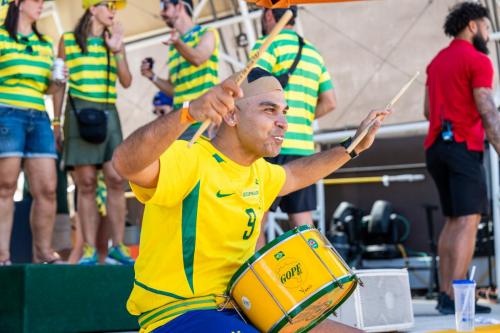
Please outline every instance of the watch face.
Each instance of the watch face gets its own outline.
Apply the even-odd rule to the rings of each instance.
[[[342,146],[346,149],[349,147],[352,142],[352,137],[348,137],[348,138],[344,140],[339,144]]]
[[[351,144],[354,138],[350,137],[341,142],[340,145],[346,149],[347,150]],[[349,153],[349,155],[351,158],[352,159],[358,156],[354,149]]]

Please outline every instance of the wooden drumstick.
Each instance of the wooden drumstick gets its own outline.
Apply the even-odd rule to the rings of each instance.
[[[356,136],[352,142],[346,150],[350,154],[355,148],[363,139],[367,134],[369,130],[381,116],[377,116],[376,118],[372,120],[358,136]],[[385,110],[391,109],[395,104],[402,96],[408,89],[418,76],[421,73],[417,71],[413,77],[405,84],[394,98],[389,102],[385,108]]]
[[[281,18],[276,24],[272,30],[258,50],[254,53],[245,67],[239,74],[236,79],[236,84],[239,86],[247,76],[256,64],[259,59],[264,53],[275,38],[289,21],[292,18],[293,14],[291,10],[287,10]],[[201,136],[203,132],[207,129],[211,122],[208,118],[202,124],[193,137],[189,143],[187,147],[191,147],[196,140]]]

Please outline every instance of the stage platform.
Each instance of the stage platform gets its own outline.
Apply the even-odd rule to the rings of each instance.
[[[132,288],[134,275],[132,267],[102,265],[96,266],[60,265],[16,265],[0,268],[0,332],[19,333],[56,333],[99,332],[137,330],[138,326],[136,318],[128,314],[125,307],[125,303]]]

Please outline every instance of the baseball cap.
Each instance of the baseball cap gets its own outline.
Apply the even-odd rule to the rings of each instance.
[[[162,106],[167,105],[172,106],[173,104],[173,100],[172,96],[170,96],[161,91],[159,91],[154,95],[153,102],[153,106]]]

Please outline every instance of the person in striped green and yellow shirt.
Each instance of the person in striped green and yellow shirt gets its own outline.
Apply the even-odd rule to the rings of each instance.
[[[142,62],[141,71],[142,75],[148,78],[161,90],[174,98],[174,110],[182,108],[184,102],[188,102],[200,96],[219,82],[218,71],[219,36],[216,29],[204,27],[195,24],[192,19],[193,11],[193,4],[191,0],[160,0],[162,18],[172,30],[170,38],[166,43],[169,47],[168,60],[169,79],[161,79],[154,74],[153,69],[146,59]],[[196,123],[183,133],[181,139],[189,139],[193,136],[200,124]]]
[[[313,121],[334,110],[336,106],[336,100],[330,76],[325,66],[324,61],[317,49],[308,41],[302,39],[293,29],[298,10],[296,6],[291,6],[293,17],[275,39],[257,63],[258,66],[276,75],[285,86],[285,94],[289,108],[287,119],[289,127],[285,137],[280,155],[269,160],[270,162],[282,165],[288,162],[304,156],[312,155],[315,150],[313,138]],[[294,227],[306,224],[312,225],[312,211],[316,209],[316,186],[314,184],[308,187],[276,200],[271,207],[270,211],[275,211],[279,206],[283,212],[288,213],[290,225]],[[262,18],[262,27],[265,34],[269,33],[283,15],[287,9],[265,9]],[[264,36],[257,41],[252,52],[257,50],[266,38]],[[291,68],[297,56],[298,62],[296,68],[290,73]],[[259,247],[264,244],[264,233],[259,240]],[[300,39],[303,41],[303,48],[299,54]],[[288,80],[283,80],[286,75]]]
[[[44,95],[62,90],[63,85],[50,79],[54,60],[52,40],[37,30],[36,23],[43,9],[44,0],[17,0],[2,4],[7,10],[4,24],[0,28],[0,213],[0,266],[10,264],[10,239],[13,222],[14,196],[22,163],[31,187],[30,189],[33,199],[31,214],[31,223],[33,235],[33,262],[38,263],[45,262],[52,263],[60,261],[58,254],[54,252],[51,246],[52,233],[56,214],[56,156],[55,142],[49,117],[45,108]],[[57,126],[56,120],[53,126]]]
[[[125,203],[123,181],[113,168],[111,160],[115,148],[123,140],[119,116],[115,105],[117,97],[116,90],[116,80],[120,82],[123,87],[128,88],[131,84],[132,78],[127,62],[123,42],[124,34],[123,27],[115,20],[116,10],[125,7],[125,0],[82,0],[85,11],[74,31],[63,34],[59,44],[59,56],[65,60],[69,68],[69,89],[65,112],[64,131],[63,160],[66,169],[71,170],[78,192],[78,214],[82,227],[85,244],[84,253],[79,263],[83,265],[95,265],[98,261],[96,246],[96,240],[99,221],[95,198],[98,169],[102,169],[108,191],[107,202],[108,219],[111,226],[113,246],[107,256],[122,264],[131,265],[133,261],[123,242],[125,223]],[[90,126],[78,119],[77,114],[81,114],[85,108],[104,113],[107,123],[103,126],[104,134],[98,142],[84,135]],[[55,115],[61,114],[64,92],[55,96]],[[56,135],[60,143],[61,133],[56,131]]]

